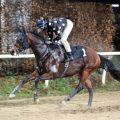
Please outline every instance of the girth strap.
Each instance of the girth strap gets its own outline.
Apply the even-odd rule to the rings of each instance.
[[[64,70],[62,74],[61,73],[61,77],[65,77],[64,76],[69,66],[69,62],[70,63],[68,60],[67,62],[65,62],[64,66]]]

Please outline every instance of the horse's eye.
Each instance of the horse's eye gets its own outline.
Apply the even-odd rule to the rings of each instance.
[[[18,42],[14,45],[17,47],[20,47],[20,44]]]

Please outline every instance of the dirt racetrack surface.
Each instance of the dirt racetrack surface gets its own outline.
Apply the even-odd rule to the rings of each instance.
[[[23,99],[15,100],[17,99],[11,100],[5,100],[0,101],[0,120],[120,120],[120,91],[115,91],[117,92],[96,93],[94,94],[93,105],[90,109],[86,106],[88,98],[88,94],[78,95],[74,97],[71,101],[66,104],[67,105],[62,104],[62,100],[63,100],[65,96],[44,97],[40,98],[40,99],[39,103],[35,104],[32,99]]]

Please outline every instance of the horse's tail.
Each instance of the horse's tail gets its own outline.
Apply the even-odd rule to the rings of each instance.
[[[99,56],[101,61],[100,68],[102,68],[108,70],[112,77],[118,81],[120,82],[120,71],[119,70],[115,68],[114,63],[113,65],[112,61],[109,60],[100,55]]]

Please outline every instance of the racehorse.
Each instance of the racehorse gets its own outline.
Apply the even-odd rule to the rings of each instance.
[[[38,99],[37,98],[38,86],[39,81],[56,79],[57,78],[66,77],[70,77],[74,75],[78,76],[79,81],[78,85],[72,93],[64,99],[65,102],[70,101],[72,97],[73,97],[78,93],[85,87],[88,89],[89,95],[88,106],[92,106],[93,93],[93,89],[92,84],[89,78],[91,74],[97,70],[97,69],[101,68],[109,71],[113,78],[114,78],[120,82],[120,71],[116,69],[112,62],[106,58],[100,55],[93,49],[87,46],[78,46],[80,45],[75,46],[71,46],[72,48],[72,53],[74,57],[74,59],[75,60],[66,62],[64,61],[65,53],[64,55],[64,49],[63,51],[61,46],[57,47],[53,44],[49,45],[45,42],[47,40],[44,36],[43,32],[37,33],[32,31],[28,32],[26,32],[25,29],[21,30],[21,34],[16,41],[16,42],[10,51],[12,55],[17,51],[18,53],[26,49],[31,48],[35,56],[35,57],[37,64],[37,69],[31,74],[27,76],[21,81],[20,82],[11,93],[10,97],[16,96],[15,95],[20,88],[26,83],[31,80],[34,80],[35,82],[34,100]]]

